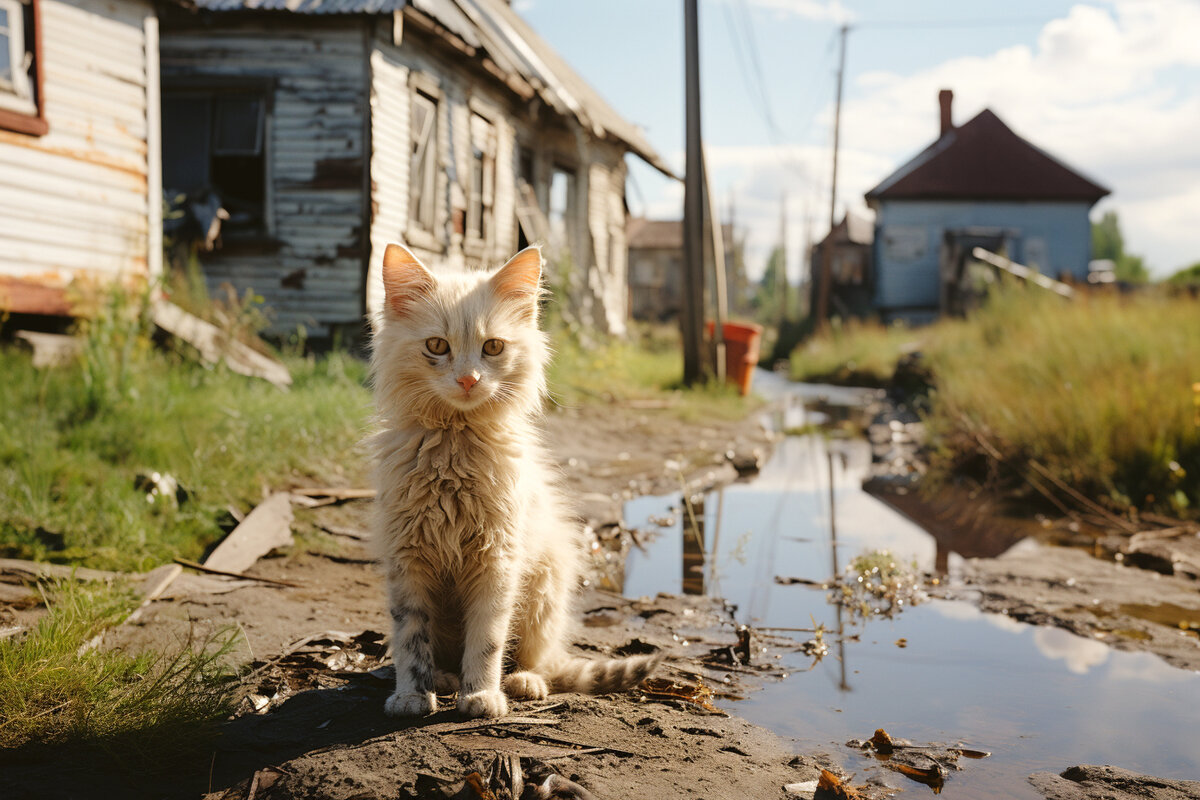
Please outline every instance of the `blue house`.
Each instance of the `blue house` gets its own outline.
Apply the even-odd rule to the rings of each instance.
[[[885,321],[925,322],[954,307],[953,292],[971,249],[980,246],[1059,279],[1086,282],[1091,244],[1089,209],[1110,191],[1087,178],[1013,132],[1000,118],[987,108],[961,127],[952,125],[952,92],[943,89],[939,94],[941,130],[937,140],[866,194],[867,203],[876,213],[872,274],[874,307]]]

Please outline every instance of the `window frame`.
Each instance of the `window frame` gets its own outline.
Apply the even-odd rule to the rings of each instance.
[[[27,70],[32,96],[28,105],[20,102],[21,96],[15,91],[0,90],[0,129],[36,136],[45,135],[50,129],[44,113],[44,105],[40,0],[28,0],[29,16],[32,23],[32,33],[26,23],[26,3],[19,0],[0,0],[0,4],[9,11],[10,20],[16,17],[20,19],[21,46],[19,55],[16,47],[10,51],[10,60],[14,67],[14,74],[25,71],[16,67],[23,64],[26,52],[32,55],[32,66]]]
[[[224,228],[222,236],[227,249],[231,244],[269,240],[276,234],[276,223],[274,209],[275,201],[272,135],[276,81],[272,78],[228,78],[220,76],[174,76],[162,83],[161,94],[164,99],[168,95],[180,95],[209,96],[211,104],[209,119],[208,169],[210,183],[213,157],[221,154],[216,149],[217,101],[220,96],[249,95],[259,99],[258,145],[263,163],[263,199],[261,224],[256,230]]]
[[[410,137],[408,203],[408,224],[410,232],[416,231],[435,238],[438,221],[437,196],[438,176],[440,163],[439,152],[441,100],[439,95],[422,87],[414,87],[410,100]],[[422,132],[417,131],[414,124],[414,110],[419,103],[428,105],[425,133],[424,150],[418,155],[417,149],[422,146],[418,138]],[[421,168],[421,186],[417,187],[418,163]],[[422,197],[429,197],[427,206],[423,209]]]
[[[480,249],[485,248],[495,232],[495,209],[499,132],[494,119],[479,111],[473,104],[470,117],[471,163],[467,201],[465,228],[466,244]]]

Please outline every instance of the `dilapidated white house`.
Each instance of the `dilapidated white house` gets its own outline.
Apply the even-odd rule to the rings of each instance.
[[[0,0],[0,312],[67,315],[71,310],[71,283],[102,283],[120,279],[133,281],[155,275],[162,268],[159,115],[158,20],[154,5],[147,0]]]
[[[623,332],[626,315],[625,153],[634,153],[668,174],[668,169],[635,127],[620,117],[501,0],[194,0],[194,6],[168,8],[163,14],[161,44],[165,185],[170,191],[214,190],[229,213],[219,248],[201,259],[207,282],[254,289],[275,313],[274,328],[282,333],[303,325],[313,336],[354,335],[383,294],[378,274],[385,244],[403,241],[428,263],[468,268],[496,264],[528,242],[545,240],[553,256],[550,279],[582,322],[613,333]]]

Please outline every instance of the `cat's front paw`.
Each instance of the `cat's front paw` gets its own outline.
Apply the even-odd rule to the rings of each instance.
[[[507,695],[515,699],[538,700],[546,699],[549,693],[549,685],[544,677],[531,671],[518,671],[506,676],[504,680],[504,689]]]
[[[457,705],[458,711],[469,718],[484,717],[498,717],[505,716],[508,712],[507,700],[503,692],[498,690],[484,690],[460,696]]]
[[[395,692],[386,700],[384,708],[386,715],[393,717],[409,717],[426,715],[436,710],[436,696],[431,692],[413,692],[405,693]]]

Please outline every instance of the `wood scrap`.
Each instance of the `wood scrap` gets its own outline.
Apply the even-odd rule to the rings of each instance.
[[[281,492],[272,495],[252,511],[217,547],[204,561],[204,565],[218,574],[241,574],[260,558],[275,549],[291,545],[294,541],[291,530],[293,515],[289,493]]]
[[[242,579],[292,588],[300,588],[302,584],[289,581],[249,575],[214,569],[203,564],[176,557],[175,562],[185,567],[210,574]]]
[[[0,575],[12,575],[27,580],[33,580],[49,578],[72,579],[87,581],[99,580],[106,581],[135,577],[128,574],[66,565],[53,564],[19,559],[0,558]]]
[[[317,523],[318,528],[331,535],[362,541],[368,541],[371,536],[369,531],[361,529],[334,525],[322,523]]]
[[[292,383],[290,372],[282,363],[230,337],[214,325],[193,315],[169,301],[162,300],[154,304],[153,319],[156,326],[195,347],[203,361],[210,363],[222,361],[234,372],[251,377],[261,378],[282,389],[287,389]]]
[[[293,494],[304,497],[315,498],[333,498],[340,501],[359,499],[371,499],[375,497],[376,493],[375,489],[342,487],[304,487],[291,490]]]
[[[69,335],[19,330],[14,333],[15,338],[24,342],[32,350],[32,365],[38,369],[53,367],[68,363],[77,357],[81,350],[81,342],[79,338]]]

